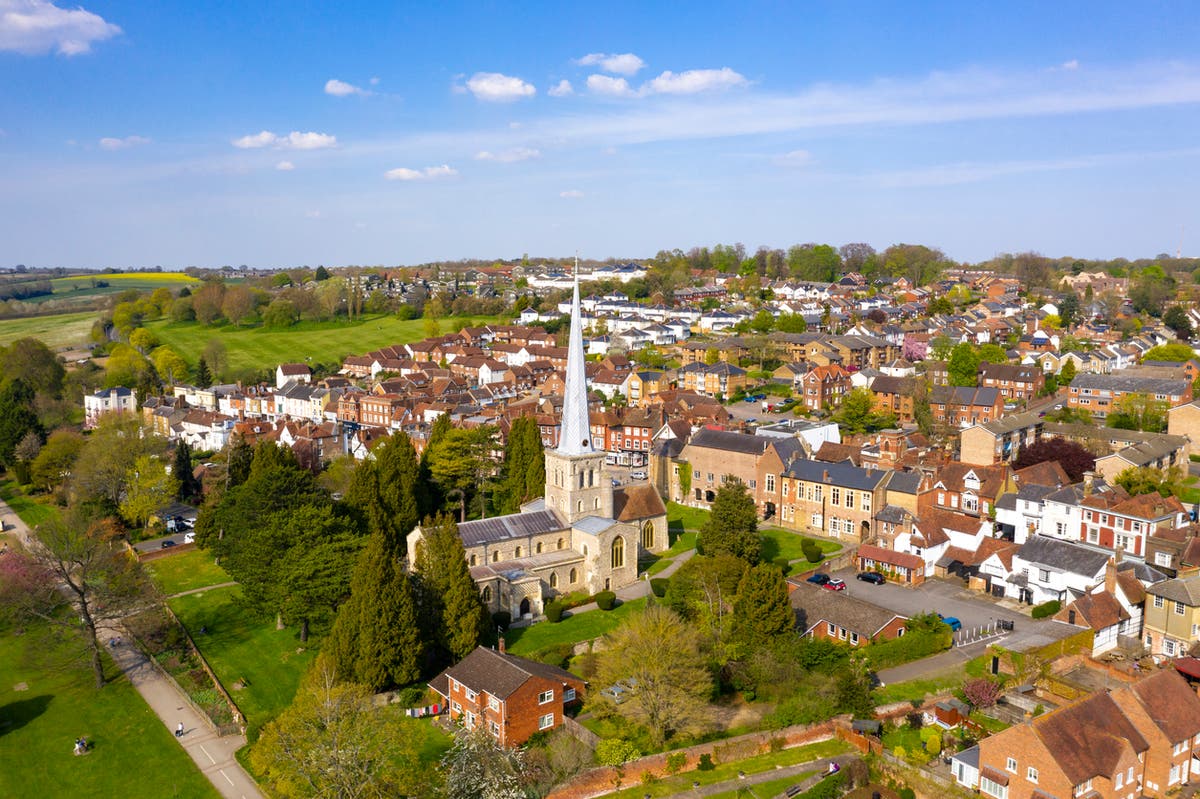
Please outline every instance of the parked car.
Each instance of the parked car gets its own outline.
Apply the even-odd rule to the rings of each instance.
[[[745,396],[743,401],[747,403],[752,403],[757,401],[757,396],[752,395]]]
[[[946,617],[939,613],[938,615],[941,620],[955,632],[959,631],[962,627],[961,621],[956,617]]]
[[[856,576],[858,580],[878,585],[884,584],[886,580],[885,576],[879,572],[871,571],[867,571],[861,572]]]
[[[822,586],[829,582],[831,579],[829,575],[824,573],[815,573],[807,578],[807,582]]]
[[[195,542],[195,531],[188,531],[184,536],[184,544],[191,544]]]
[[[842,580],[838,578],[831,578],[828,582],[824,583],[823,588],[827,590],[838,591],[842,591],[847,589],[846,583]]]
[[[647,480],[647,473],[644,471],[638,470],[630,472],[630,478],[634,480]]]
[[[164,549],[176,546],[176,542],[170,539],[166,539],[161,542],[160,548]]]

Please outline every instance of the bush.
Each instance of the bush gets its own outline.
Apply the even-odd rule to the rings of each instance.
[[[916,799],[915,791],[908,787],[903,787],[897,792],[900,799]]]
[[[492,618],[493,626],[500,628],[503,631],[507,631],[511,624],[511,614],[507,611],[499,611],[492,614]]]
[[[864,651],[871,668],[876,671],[914,661],[951,648],[952,634],[947,627],[943,631],[911,630],[904,636],[888,641],[871,644]]]
[[[1052,600],[1033,607],[1031,612],[1031,616],[1036,619],[1046,618],[1055,614],[1061,610],[1061,601],[1057,600]]]
[[[790,572],[790,560],[786,557],[777,557],[771,562],[780,569],[785,576]]]
[[[528,655],[529,659],[561,668],[566,668],[574,653],[574,644],[568,642],[547,647],[534,651]]]
[[[600,609],[604,611],[609,611],[613,609],[616,603],[616,594],[611,591],[603,591],[596,594],[594,599]]]
[[[710,754],[702,754],[699,759],[697,769],[700,771],[713,771],[716,767]]]
[[[652,591],[655,597],[661,598],[665,596],[669,582],[669,578],[652,578],[650,581]]]
[[[563,606],[556,601],[550,601],[544,607],[544,614],[548,622],[553,623],[557,623],[561,621],[564,611]]]
[[[683,770],[687,763],[687,756],[686,752],[679,751],[669,754],[666,758],[665,767],[668,775],[674,775]]]
[[[809,563],[817,563],[822,560],[823,554],[820,547],[815,540],[805,538],[801,544],[802,552]]]

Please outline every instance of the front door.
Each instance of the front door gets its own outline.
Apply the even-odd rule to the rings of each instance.
[[[529,598],[525,596],[522,600],[519,607],[520,615],[523,618],[530,616],[531,612],[531,606]]]

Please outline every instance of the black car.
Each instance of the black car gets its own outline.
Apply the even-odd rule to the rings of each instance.
[[[166,539],[161,542],[160,548],[164,549],[176,546],[176,542],[170,539]]]
[[[877,585],[885,584],[886,580],[884,575],[878,572],[871,571],[859,572],[856,579]]]
[[[807,582],[823,586],[831,580],[830,575],[823,573],[815,573],[807,578]]]

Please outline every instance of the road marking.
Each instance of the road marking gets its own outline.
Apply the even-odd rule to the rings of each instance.
[[[225,774],[224,770],[217,770],[226,780],[230,785],[235,787],[235,783]]]
[[[211,764],[215,765],[217,761],[212,757],[210,753],[206,750],[202,744],[197,746],[210,760]]]

